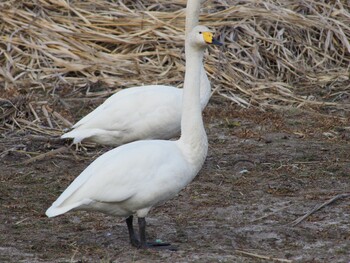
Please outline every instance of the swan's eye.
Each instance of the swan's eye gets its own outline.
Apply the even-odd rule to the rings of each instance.
[[[200,34],[202,34],[201,30],[199,33]]]

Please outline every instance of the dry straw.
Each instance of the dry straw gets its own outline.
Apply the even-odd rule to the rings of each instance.
[[[184,74],[183,54],[185,9],[186,1],[182,0],[173,1],[161,0],[144,1],[100,0],[71,1],[67,0],[9,0],[0,3],[0,90],[4,95],[23,93],[28,94],[43,90],[54,93],[64,87],[85,87],[94,83],[106,85],[116,90],[142,84],[164,84],[181,86]],[[211,77],[215,92],[242,106],[280,107],[284,106],[311,107],[327,106],[340,109],[349,110],[350,83],[349,79],[350,51],[350,1],[276,0],[222,0],[204,2],[201,14],[201,23],[215,28],[225,46],[220,50],[210,50],[211,56],[206,56],[206,69]],[[59,127],[50,120],[50,116],[67,126],[67,122],[58,112],[54,114],[43,105],[39,105],[41,117],[49,128]],[[30,111],[34,120],[38,118],[32,106]],[[22,97],[14,103],[21,104],[26,98]],[[0,114],[8,116],[4,106]],[[6,106],[9,101],[3,100]]]

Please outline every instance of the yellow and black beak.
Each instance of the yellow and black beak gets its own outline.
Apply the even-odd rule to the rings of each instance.
[[[217,40],[213,38],[213,34],[210,32],[203,32],[203,37],[205,42],[209,44],[213,44],[215,45],[222,46],[223,44]]]

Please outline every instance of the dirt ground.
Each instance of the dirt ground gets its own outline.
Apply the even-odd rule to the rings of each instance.
[[[208,156],[204,166],[194,181],[175,198],[152,210],[147,218],[149,239],[167,240],[178,247],[178,251],[137,250],[129,245],[125,220],[96,213],[72,212],[49,220],[43,213],[69,184],[90,162],[109,149],[102,147],[89,147],[85,150],[61,152],[35,162],[22,163],[39,153],[44,153],[64,146],[64,142],[39,140],[31,137],[34,131],[15,129],[4,129],[0,142],[0,199],[1,209],[0,262],[346,262],[350,262],[350,197],[342,197],[317,211],[294,227],[291,223],[317,206],[338,195],[350,192],[350,138],[349,115],[343,114],[345,120],[316,113],[312,113],[293,108],[281,111],[263,111],[256,109],[242,109],[214,95],[204,114],[210,146]],[[72,109],[68,116],[73,123],[84,113]]]

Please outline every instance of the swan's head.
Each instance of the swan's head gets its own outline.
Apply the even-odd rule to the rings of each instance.
[[[220,46],[223,44],[218,41],[219,40],[214,39],[213,34],[206,26],[202,26],[201,25],[194,27],[188,36],[191,44],[194,45],[202,47],[206,47],[207,45],[211,45],[211,44]]]

